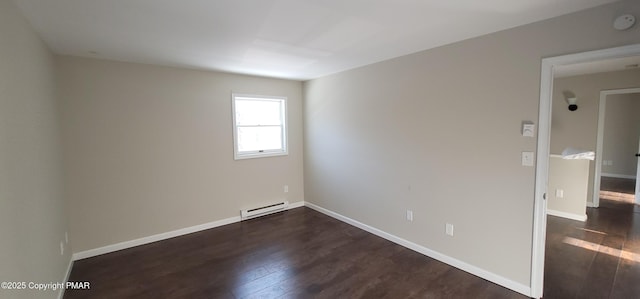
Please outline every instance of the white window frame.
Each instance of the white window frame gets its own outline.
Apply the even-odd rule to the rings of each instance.
[[[232,111],[233,127],[234,149],[234,159],[236,160],[256,158],[280,156],[288,155],[288,128],[287,105],[287,97],[277,96],[269,96],[249,94],[232,93]],[[265,101],[276,101],[281,103],[282,115],[281,137],[282,149],[274,150],[261,150],[240,152],[238,146],[238,128],[243,126],[238,126],[236,119],[236,99],[247,99]],[[254,127],[253,125],[248,127]]]

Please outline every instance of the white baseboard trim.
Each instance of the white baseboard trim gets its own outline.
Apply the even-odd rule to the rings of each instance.
[[[569,219],[584,222],[588,219],[586,214],[582,215],[564,212],[555,210],[547,209],[547,214],[549,215],[566,218]],[[587,201],[587,205],[589,204]]]
[[[73,260],[79,260],[100,255],[117,251],[133,247],[155,242],[175,237],[200,231],[225,225],[241,221],[239,216],[238,216],[220,220],[180,229],[154,235],[127,241],[101,247],[79,252],[73,254]]]
[[[299,202],[290,203],[289,205],[289,209],[297,208],[305,206],[305,202],[303,201],[297,201]]]
[[[601,176],[608,177],[617,178],[632,179],[636,179],[636,176],[630,175],[619,174],[605,173],[601,173]]]
[[[467,263],[430,249],[388,233],[337,213],[305,201],[305,206],[341,221],[347,223],[390,241],[407,248],[437,260],[474,275],[492,282],[527,296],[531,296],[531,290],[530,286],[524,285]]]
[[[74,259],[72,258],[70,258],[69,262],[67,267],[65,276],[62,282],[65,286],[69,279],[72,268],[74,263]],[[62,299],[64,296],[65,288],[60,288],[58,296],[58,299]]]
[[[125,249],[130,248],[163,240],[184,235],[234,223],[242,221],[240,216],[237,216],[189,227],[171,231],[136,239],[122,242],[88,250],[74,253],[72,259],[74,261],[92,257]],[[304,206],[304,201],[299,201],[290,204],[288,209],[296,208]]]
[[[587,207],[591,207],[592,208],[597,207],[591,202],[587,202],[586,205]]]

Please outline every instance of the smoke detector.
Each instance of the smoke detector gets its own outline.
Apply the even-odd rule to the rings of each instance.
[[[630,14],[626,14],[620,16],[616,18],[613,24],[613,27],[617,30],[622,31],[626,30],[630,28],[635,24],[636,20],[635,16],[634,16]]]

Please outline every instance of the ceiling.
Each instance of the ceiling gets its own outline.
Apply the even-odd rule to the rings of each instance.
[[[103,59],[223,71],[300,80],[311,79],[427,49],[612,2],[616,0],[456,0],[170,0],[13,0],[54,53]]]

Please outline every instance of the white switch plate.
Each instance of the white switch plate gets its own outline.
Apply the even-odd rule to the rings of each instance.
[[[534,153],[532,152],[522,152],[522,166],[534,166]]]
[[[284,192],[287,193],[289,192],[289,188],[288,185],[284,185]]]
[[[564,196],[564,190],[562,189],[557,189],[556,192],[556,197],[559,198],[563,198]]]
[[[406,213],[406,219],[409,221],[413,221],[413,211],[411,210],[407,210]]]

